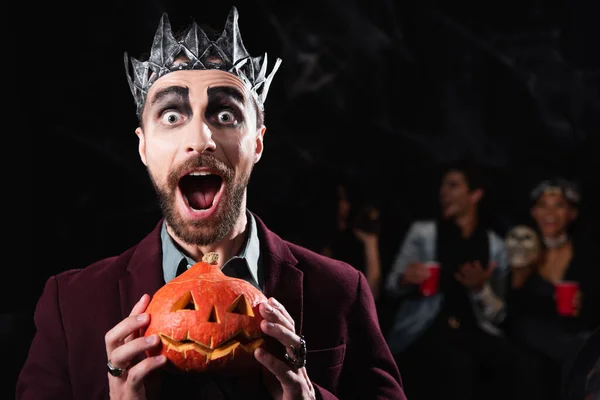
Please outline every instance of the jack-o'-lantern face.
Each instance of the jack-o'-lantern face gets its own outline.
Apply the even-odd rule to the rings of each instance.
[[[210,371],[228,374],[235,374],[255,364],[253,351],[263,343],[263,336],[260,325],[262,318],[258,311],[259,303],[267,300],[263,293],[244,280],[229,277],[222,273],[218,266],[203,262],[199,262],[158,290],[153,297],[146,311],[151,317],[151,321],[144,335],[158,334],[161,340],[160,347],[147,354],[152,355],[164,354],[175,368],[181,371]]]

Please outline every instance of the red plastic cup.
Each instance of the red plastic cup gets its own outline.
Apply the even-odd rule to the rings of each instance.
[[[563,281],[555,284],[555,294],[556,308],[559,315],[564,316],[575,316],[574,301],[574,297],[577,292],[579,288],[578,282],[570,281]]]
[[[440,264],[436,262],[429,262],[424,264],[429,271],[429,275],[427,279],[420,285],[420,291],[421,295],[426,296],[433,296],[438,292],[440,271]]]

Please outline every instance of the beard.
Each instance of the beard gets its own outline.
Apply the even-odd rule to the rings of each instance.
[[[189,160],[178,168],[170,172],[164,185],[160,185],[153,177],[148,169],[148,174],[157,195],[157,201],[163,216],[175,235],[184,242],[193,245],[206,246],[217,242],[225,238],[234,227],[242,211],[242,206],[251,171],[249,171],[236,180],[233,169],[211,155],[205,155]],[[200,167],[209,167],[216,171],[222,176],[223,194],[217,208],[210,218],[198,221],[188,221],[179,214],[175,205],[177,191],[182,171]]]

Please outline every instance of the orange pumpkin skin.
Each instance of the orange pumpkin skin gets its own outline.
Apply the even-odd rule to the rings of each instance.
[[[195,264],[186,271],[163,286],[155,293],[146,310],[152,319],[143,336],[158,334],[162,344],[147,352],[148,357],[164,354],[168,358],[167,368],[182,372],[212,372],[220,374],[235,375],[259,366],[253,355],[254,350],[263,344],[263,334],[260,328],[261,316],[258,309],[259,303],[268,300],[262,292],[246,281],[226,276],[217,265],[208,264],[206,255],[202,261]],[[207,254],[216,256],[215,252]]]

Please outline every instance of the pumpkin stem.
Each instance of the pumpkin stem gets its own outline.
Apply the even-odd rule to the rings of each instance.
[[[217,265],[219,257],[218,253],[214,252],[209,252],[205,254],[204,254],[202,258],[202,262],[213,265]]]

